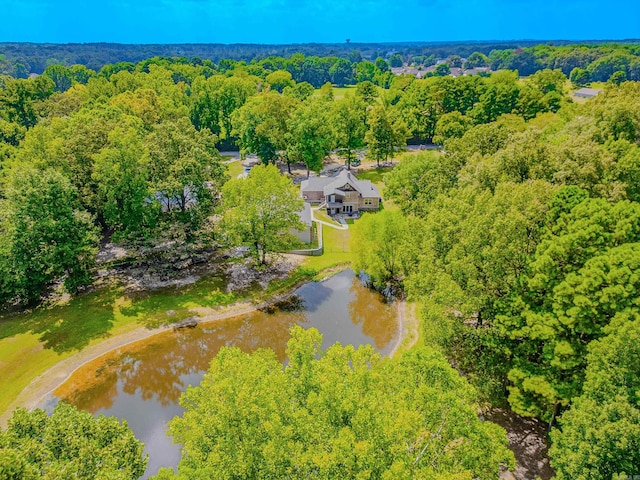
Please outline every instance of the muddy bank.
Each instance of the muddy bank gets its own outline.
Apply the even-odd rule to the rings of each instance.
[[[554,472],[549,462],[548,455],[548,448],[547,425],[536,419],[522,417],[509,410],[497,408],[493,408],[484,414],[484,418],[506,429],[510,448],[515,454],[517,465],[514,472],[504,472],[500,478],[507,480],[533,480],[537,479],[544,480],[549,480],[554,476]]]

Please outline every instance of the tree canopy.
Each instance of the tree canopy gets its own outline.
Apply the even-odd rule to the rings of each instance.
[[[320,352],[321,337],[317,330],[294,327],[287,351],[288,363],[284,368],[269,349],[246,354],[235,348],[223,348],[213,360],[209,372],[199,387],[190,387],[180,400],[186,412],[171,422],[170,432],[184,447],[177,478],[338,478],[496,478],[501,463],[512,466],[513,456],[505,447],[505,433],[500,427],[478,419],[473,401],[473,391],[439,353],[426,349],[409,352],[397,361],[383,361],[370,347],[332,346],[325,352]],[[164,471],[156,478],[172,478],[171,472]]]
[[[121,422],[114,417],[94,416],[86,412],[80,412],[68,404],[60,403],[49,417],[44,410],[39,409],[29,412],[24,409],[17,409],[9,421],[6,430],[0,430],[0,476],[7,479],[86,479],[105,478],[117,480],[136,479],[144,474],[148,458],[143,452],[143,445],[134,436],[125,421]]]
[[[290,233],[290,229],[303,228],[299,215],[303,205],[302,199],[290,179],[280,174],[279,170],[273,165],[260,165],[253,168],[247,177],[230,180],[223,188],[223,221],[224,229],[233,244],[248,246],[257,264],[267,264],[269,253],[285,250],[295,244],[295,237]]]

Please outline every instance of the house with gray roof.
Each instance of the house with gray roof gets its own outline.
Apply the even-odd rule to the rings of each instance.
[[[306,203],[319,203],[325,209],[329,215],[343,214],[350,215],[356,214],[362,211],[378,211],[380,204],[381,196],[376,186],[370,180],[358,180],[350,171],[343,169],[336,175],[329,177],[311,177],[301,183],[301,194]]]
[[[581,88],[573,93],[575,97],[586,98],[592,98],[598,95],[604,91],[600,89],[586,88]]]

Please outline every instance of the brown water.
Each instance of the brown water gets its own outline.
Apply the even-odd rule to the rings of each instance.
[[[198,385],[207,369],[212,358],[222,346],[236,346],[247,352],[260,348],[272,348],[283,361],[290,328],[294,325],[317,328],[323,335],[323,349],[337,342],[355,345],[370,344],[383,355],[391,351],[399,339],[397,312],[395,305],[385,304],[379,294],[366,288],[351,271],[344,271],[321,283],[309,283],[298,289],[295,294],[302,300],[303,308],[297,311],[272,313],[258,312],[200,326],[195,329],[164,333],[108,354],[88,364],[77,372],[55,392],[56,396],[82,409],[97,414],[113,415],[126,420],[139,439],[144,442],[149,456],[147,475],[155,474],[160,467],[178,465],[181,450],[165,434],[167,422],[183,412],[177,401],[188,385]]]

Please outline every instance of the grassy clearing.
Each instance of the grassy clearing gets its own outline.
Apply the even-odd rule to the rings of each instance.
[[[350,240],[350,230],[340,230],[325,226],[324,225],[323,230],[324,254],[316,257],[306,257],[304,264],[305,268],[313,271],[318,272],[341,265],[349,265],[351,262],[351,252],[349,244]]]
[[[244,166],[242,161],[241,160],[237,160],[227,164],[228,168],[228,173],[230,178],[233,179],[237,178],[244,170]]]
[[[316,219],[322,221],[338,226],[342,225],[337,221],[328,215],[325,210],[321,209],[317,209],[319,210],[314,210],[313,214]]]
[[[90,345],[98,343],[106,338],[131,331],[141,326],[151,328],[180,321],[195,314],[189,309],[198,308],[213,308],[257,296],[257,292],[251,291],[241,294],[227,293],[225,289],[226,284],[224,278],[212,276],[201,280],[192,285],[180,288],[172,288],[137,294],[125,294],[122,288],[114,286],[104,287],[90,293],[73,298],[66,303],[46,308],[42,307],[29,312],[0,317],[0,377],[2,381],[0,392],[0,413],[5,411],[8,406],[31,381],[60,361]],[[283,280],[282,285],[277,282],[269,288],[274,292],[288,285]],[[295,273],[293,281],[299,281],[296,275],[310,275],[310,273]]]
[[[354,93],[355,91],[355,86],[336,87],[334,86],[332,90],[333,90],[334,99],[337,100],[343,99],[346,95],[350,95]]]

